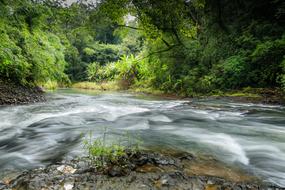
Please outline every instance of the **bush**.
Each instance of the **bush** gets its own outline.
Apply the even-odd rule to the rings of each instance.
[[[59,38],[55,35],[51,33],[46,33],[39,30],[35,30],[32,34],[26,29],[19,30],[13,27],[7,26],[6,30],[4,30],[0,36],[0,73],[2,78],[5,78],[25,85],[30,84],[41,84],[50,81],[68,82],[67,77],[64,72],[65,66],[66,64],[64,56],[64,52],[65,48],[61,43]]]
[[[117,72],[117,75],[114,77],[118,80],[121,81],[121,87],[125,88],[125,89],[130,87],[130,86],[134,84],[135,81],[138,77],[138,61],[136,57],[132,55],[128,56],[124,55],[125,56],[121,57],[121,60],[115,63],[115,68]]]
[[[87,47],[83,49],[82,57],[82,61],[90,63],[95,62],[97,62],[101,64],[102,65],[112,62],[118,61],[122,52],[121,53],[121,48],[119,45],[105,44],[96,43],[92,42],[94,43],[86,44]]]
[[[221,77],[222,78],[221,82],[223,82],[219,84],[222,89],[229,89],[240,88],[244,83],[246,76],[247,70],[246,59],[243,57],[239,55],[235,55],[237,56],[232,56],[228,58],[223,62],[221,66],[222,72],[222,76],[216,76],[217,78]]]
[[[97,82],[108,81],[112,81],[118,73],[118,69],[116,68],[115,63],[109,63],[104,66],[100,66],[100,63],[94,62],[90,64],[89,63],[87,70],[88,80],[91,81]]]
[[[28,78],[30,74],[30,70],[32,66],[28,61],[26,57],[24,56],[22,51],[20,47],[17,46],[15,41],[12,40],[6,32],[2,31],[2,33],[0,36],[0,73],[1,77],[3,77],[7,79],[10,79],[16,82],[19,82],[23,84],[27,84],[28,82]]]
[[[281,86],[281,87],[283,90],[284,92],[285,90],[285,55],[283,58],[282,64],[281,62],[282,72],[279,77],[279,82]]]

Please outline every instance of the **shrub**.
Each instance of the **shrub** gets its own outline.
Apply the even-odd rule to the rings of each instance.
[[[217,78],[221,77],[222,78],[221,82],[223,83],[218,85],[221,85],[219,86],[225,89],[234,88],[239,88],[244,82],[246,77],[246,73],[247,67],[245,58],[240,55],[235,55],[237,56],[232,56],[228,58],[223,62],[221,66],[222,72],[222,76],[217,76]]]
[[[121,81],[121,84],[123,88],[127,88],[132,85],[133,85],[135,81],[138,77],[138,61],[136,57],[132,55],[128,56],[124,55],[125,56],[121,57],[121,60],[115,63],[115,67],[117,71],[116,79]]]

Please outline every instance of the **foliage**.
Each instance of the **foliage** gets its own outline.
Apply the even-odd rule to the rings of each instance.
[[[45,83],[41,84],[41,85],[44,89],[51,90],[56,90],[58,87],[58,83],[56,81],[52,81],[50,80]]]
[[[44,83],[51,80],[53,81],[68,82],[67,76],[64,73],[66,62],[64,58],[64,53],[65,49],[61,42],[59,37],[52,33],[47,31],[43,31],[46,17],[48,16],[50,12],[44,12],[47,8],[39,4],[33,4],[29,1],[22,1],[24,2],[14,1],[16,2],[11,2],[5,7],[10,7],[10,12],[8,11],[1,19],[1,35],[0,39],[1,43],[0,48],[0,69],[1,77],[26,85],[31,84],[29,85]]]
[[[89,64],[97,61],[101,65],[119,60],[119,57],[124,54],[129,54],[134,51],[139,51],[136,44],[128,45],[134,42],[126,40],[121,44],[110,44],[120,42],[120,37],[114,33],[115,29],[111,25],[112,21],[93,27],[94,22],[99,23],[100,20],[108,19],[106,16],[98,14],[98,10],[94,6],[85,4],[84,1],[74,3],[70,6],[62,6],[61,1],[48,1],[16,0],[14,1],[6,1],[0,5],[1,18],[0,21],[0,43],[0,73],[2,78],[26,85],[42,85],[51,81],[55,83],[69,83],[69,78],[73,81],[87,80],[87,69]],[[129,38],[128,31],[126,31],[125,39]],[[108,33],[104,41],[101,37]]]
[[[100,81],[102,82],[79,82],[72,85],[72,87],[81,89],[92,90],[119,90],[121,89],[120,86],[119,86],[117,81],[108,81],[104,82]]]
[[[121,87],[126,88],[127,88],[133,84],[134,84],[135,80],[138,80],[138,63],[137,58],[133,55],[128,56],[124,55],[125,56],[122,56],[120,60],[114,63],[109,63],[103,66],[100,66],[100,63],[95,62],[89,65],[87,70],[88,74],[88,79],[91,81],[100,82],[109,80],[113,80],[115,79],[121,82]]]
[[[169,1],[165,3],[158,1],[145,0],[147,1],[131,1],[133,5],[124,6],[130,12],[134,9],[138,20],[138,27],[143,30],[143,35],[145,36],[144,51],[140,53],[141,60],[134,64],[136,71],[136,78],[134,86],[159,89],[165,92],[173,92],[190,96],[199,93],[207,93],[218,90],[237,89],[248,86],[257,87],[279,87],[284,85],[284,64],[283,64],[285,48],[284,41],[284,25],[281,20],[285,16],[279,10],[283,10],[284,4],[279,1],[270,1],[263,3],[256,1],[233,3],[223,0],[216,3],[209,1]],[[111,0],[105,0],[105,7],[112,3],[119,4]],[[111,13],[110,17],[114,19],[119,16]],[[265,10],[267,14],[267,18],[262,15]],[[125,1],[121,5],[120,9],[125,5]],[[130,80],[134,77],[126,75]]]
[[[104,66],[100,66],[100,63],[94,62],[89,65],[88,66],[87,70],[88,76],[89,81],[93,81],[98,82],[106,80],[113,80],[116,75],[119,71],[116,66],[115,63],[109,63]]]
[[[2,31],[2,33],[0,36],[0,73],[2,77],[11,79],[12,80],[23,83],[23,84],[27,83],[27,79],[29,75],[31,66],[32,66],[29,62],[28,64],[27,58],[23,56],[20,46],[19,48],[13,40],[12,42],[12,40],[6,32]]]
[[[102,136],[95,139],[92,138],[92,134],[90,131],[89,136],[89,137],[83,141],[84,148],[87,152],[88,154],[88,158],[93,166],[97,167],[97,168],[101,169],[105,166],[111,164],[118,164],[122,163],[125,158],[126,160],[127,152],[135,153],[139,151],[139,145],[137,141],[136,144],[133,144],[133,141],[128,133],[127,136],[126,134],[125,139],[119,139],[119,141],[115,143],[108,144],[107,140],[108,140],[107,128],[105,128],[105,129]],[[127,141],[127,145],[122,145],[123,141]]]
[[[90,160],[91,164],[96,166],[100,168],[106,165],[107,163],[112,162],[116,162],[122,157],[126,155],[126,148],[123,146],[113,144],[111,145],[106,145],[106,133],[104,133],[103,137],[92,140],[91,133],[90,135],[90,139],[83,142],[84,143],[84,147],[87,151],[88,153],[88,157]]]
[[[99,1],[96,5],[80,1],[67,6],[62,6],[62,0],[51,1],[47,0],[40,1],[24,0],[11,1],[3,0],[0,4],[0,74],[2,78],[27,85],[59,83],[69,83],[69,79],[74,82],[89,80],[89,81],[106,84],[110,81],[116,81],[124,89],[131,87],[150,89],[190,96],[218,91],[224,91],[243,88],[247,86],[261,88],[268,87],[272,88],[277,87],[285,88],[285,72],[284,55],[285,49],[284,16],[284,2],[279,0],[259,1],[255,0],[247,1],[236,1],[220,0],[216,2],[207,0],[170,0],[166,2],[162,0],[105,0]]]

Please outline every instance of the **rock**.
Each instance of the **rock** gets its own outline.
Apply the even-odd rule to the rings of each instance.
[[[179,157],[180,160],[190,160],[190,161],[194,160],[195,157],[193,155],[186,153],[180,156]]]
[[[115,165],[111,163],[105,168],[97,170],[78,160],[72,160],[51,165],[43,169],[36,169],[24,173],[12,181],[7,185],[0,183],[0,189],[9,190],[13,189],[30,190],[39,190],[43,189],[50,190],[58,190],[99,189],[106,190],[110,189],[123,190],[146,189],[155,189],[200,190],[210,190],[231,189],[242,190],[265,189],[269,187],[273,190],[279,189],[277,187],[253,183],[255,182],[234,182],[223,178],[205,175],[194,175],[185,171],[183,164],[178,166],[174,164],[181,161],[179,157],[169,156],[153,153],[138,153],[140,154],[127,156],[122,162],[125,165]],[[143,163],[145,165],[139,165]],[[190,164],[195,164],[194,162]]]
[[[8,187],[7,186],[7,185],[0,181],[0,190],[4,189],[3,190]]]
[[[205,188],[204,185],[203,181],[197,178],[198,179],[192,180],[191,185],[191,189],[196,190],[203,190]]]
[[[36,87],[28,87],[17,84],[10,81],[4,81],[0,79],[0,92],[1,90],[0,97],[0,105],[8,105],[23,104],[39,102],[45,101],[45,99],[43,91]]]
[[[112,177],[117,177],[125,175],[125,174],[122,168],[118,166],[113,166],[109,168],[107,172],[108,175]]]
[[[147,164],[149,162],[149,158],[145,155],[143,155],[139,157],[139,159],[134,160],[134,164],[140,166]]]
[[[74,184],[69,183],[65,183],[64,186],[64,190],[72,190],[74,186]]]
[[[60,165],[62,166],[57,167],[57,170],[65,174],[72,174],[76,172],[76,168],[75,170],[73,167],[65,165]]]
[[[175,184],[174,180],[168,175],[163,175],[165,176],[162,176],[160,180],[163,187],[164,186],[174,186]]]

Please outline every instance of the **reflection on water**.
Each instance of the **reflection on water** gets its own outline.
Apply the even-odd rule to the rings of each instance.
[[[49,102],[23,106],[0,107],[0,173],[8,170],[30,168],[45,165],[64,158],[82,155],[82,133],[85,134],[92,130],[95,136],[99,136],[102,132],[102,128],[108,127],[110,135],[117,137],[127,132],[138,134],[146,147],[154,146],[175,149],[213,156],[226,163],[237,165],[263,177],[268,181],[273,182],[281,186],[285,186],[285,108],[280,106],[262,105],[232,102],[228,100],[195,100],[191,101],[171,100],[166,100],[121,93],[102,93],[67,90],[61,90],[48,96]]]

